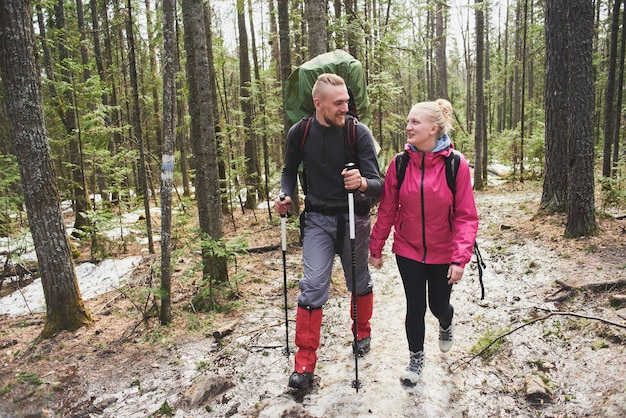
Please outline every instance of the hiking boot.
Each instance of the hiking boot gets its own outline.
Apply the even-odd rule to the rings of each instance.
[[[422,350],[417,352],[410,352],[410,362],[404,373],[402,375],[400,379],[403,384],[407,386],[415,386],[420,377],[422,371],[424,367],[424,354]]]
[[[366,337],[364,338],[356,341],[356,344],[353,339],[352,346],[353,352],[354,354],[360,356],[358,357],[363,357],[370,349],[370,345],[371,339],[370,337]]]
[[[453,324],[451,323],[447,329],[443,329],[440,325],[439,330],[439,347],[441,352],[448,352],[452,346],[453,342]]]
[[[294,388],[298,390],[305,390],[311,388],[313,380],[313,373],[308,372],[300,373],[294,371],[291,375],[289,379],[289,387]]]

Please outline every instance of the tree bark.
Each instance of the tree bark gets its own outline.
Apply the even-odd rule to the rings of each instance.
[[[305,17],[307,25],[308,43],[308,59],[311,59],[328,51],[327,26],[327,19],[326,21],[327,12],[326,7],[328,3],[324,0],[305,0]]]
[[[184,28],[184,42],[187,55],[187,73],[189,89],[189,109],[191,117],[191,142],[195,159],[195,170],[196,196],[201,234],[203,261],[203,277],[208,284],[227,282],[228,278],[225,257],[214,253],[209,247],[209,241],[217,242],[224,238],[222,224],[218,168],[217,147],[214,128],[213,103],[211,99],[207,77],[209,70],[205,28],[203,22],[203,2],[199,0],[183,0],[182,5]],[[208,300],[203,307],[211,308],[215,300]],[[209,298],[214,298],[210,293]],[[203,308],[197,305],[196,308]]]
[[[75,219],[74,228],[78,231],[84,231],[89,225],[89,221],[85,214],[92,209],[85,182],[81,145],[76,135],[78,115],[72,89],[66,87],[59,98],[58,109],[62,119],[68,139],[68,157],[72,165],[71,172]],[[70,58],[68,47],[68,37],[64,34],[67,29],[65,23],[65,12],[63,0],[59,0],[55,5],[55,12],[56,28],[62,33],[56,44],[59,61],[61,65],[61,81],[67,86],[73,86],[71,70],[67,67]]]
[[[615,79],[617,63],[617,54],[618,36],[620,29],[619,21],[621,0],[613,0],[610,41],[609,46],[608,73],[605,95],[604,112],[604,130],[602,174],[605,178],[611,176],[611,150],[613,143],[614,126],[619,123],[619,117],[621,112],[615,108],[615,91],[616,79]]]
[[[289,28],[289,0],[278,0],[277,4],[278,14],[279,39],[280,55],[281,75],[282,91],[285,92],[285,88],[288,78],[291,73],[291,54]],[[283,122],[284,138],[290,127],[290,123],[287,116],[283,111]]]
[[[83,68],[83,81],[87,82],[90,77],[89,64],[89,59],[87,47],[87,40],[85,26],[84,13],[82,0],[75,0],[77,16],[77,21],[78,27],[80,34],[80,41],[79,46],[81,57],[81,61]]]
[[[245,23],[244,0],[237,0],[237,6],[239,37],[239,57],[240,87],[239,92],[240,104],[243,115],[243,130],[241,135],[244,140],[244,151],[246,158],[246,182],[247,191],[246,195],[245,208],[253,210],[257,207],[257,195],[259,188],[259,178],[257,142],[253,127],[252,116],[253,111],[251,91],[252,88],[247,31]]]
[[[151,86],[149,86],[152,98],[152,102],[154,115],[154,126],[157,146],[161,147],[163,134],[162,131],[162,126],[159,93],[159,87],[157,77],[157,66],[154,33],[154,24],[152,20],[152,12],[150,6],[151,0],[144,0],[145,8],[147,44],[149,59],[149,70],[151,78],[150,82]],[[149,138],[146,142],[147,150],[151,150]]]
[[[278,10],[279,37],[280,43],[281,69],[281,81],[283,96],[283,110],[284,110],[285,95],[287,80],[292,71],[291,64],[292,63],[291,56],[290,40],[289,21],[289,0],[278,0],[277,6]],[[283,133],[281,142],[283,151],[286,146],[286,135],[291,126],[289,119],[283,111]],[[297,187],[293,197],[293,209],[294,213],[300,213],[300,205],[298,189]],[[285,156],[281,155],[281,161]]]
[[[210,7],[206,3],[203,9],[204,11],[204,25],[206,34],[207,56],[209,73],[207,75],[209,86],[209,95],[211,103],[214,103],[213,110],[214,131],[217,144],[218,160],[218,174],[221,190],[227,190],[229,186],[226,173],[227,161],[226,153],[222,151],[225,147],[219,145],[224,142],[221,135],[220,118],[219,109],[217,105],[218,101],[217,88],[216,80],[217,76],[214,64],[213,43],[213,36],[211,26],[212,16]],[[222,213],[226,215],[230,213],[230,208],[229,204],[228,193],[221,193],[222,200],[221,201]]]
[[[448,90],[446,47],[446,37],[445,32],[447,11],[446,10],[447,6],[445,2],[437,2],[436,7],[435,41],[435,55],[437,78],[437,86],[436,84],[438,98],[444,98],[449,101]]]
[[[620,132],[622,125],[622,113],[618,111],[616,123],[614,126],[613,139],[613,148],[612,169],[611,174],[613,178],[616,178],[618,173],[618,168],[620,144]],[[622,31],[620,52],[618,80],[624,80],[626,53],[626,33]],[[622,109],[623,101],[623,83],[618,83],[617,92],[617,98],[616,109]],[[622,21],[626,23],[626,4],[624,5]]]
[[[161,173],[161,269],[161,299],[160,322],[167,325],[172,321],[171,302],[171,276],[172,272],[171,253],[172,193],[175,162],[176,116],[176,61],[177,57],[175,21],[176,17],[175,0],[163,0],[162,10],[163,14],[163,56],[162,60],[163,74],[163,135]]]
[[[131,117],[134,135],[139,153],[139,163],[138,170],[140,187],[142,191],[149,249],[150,255],[155,253],[151,223],[150,203],[147,177],[147,167],[141,123],[141,115],[139,101],[139,88],[137,78],[136,59],[135,55],[134,36],[132,13],[132,5],[131,0],[128,0],[127,6],[128,10],[127,31],[127,38],[129,53],[129,60],[130,66],[129,70],[132,89],[133,104]]]
[[[483,146],[486,139],[484,136],[485,130],[485,121],[484,80],[484,23],[483,0],[475,0],[476,40],[476,91],[475,95],[476,103],[476,112],[475,141],[474,148],[475,154],[474,163],[474,189],[478,190],[482,190],[483,186],[483,171],[486,168],[482,166],[483,158]]]
[[[540,210],[549,213],[562,213],[566,211],[568,199],[567,156],[568,145],[567,141],[568,123],[567,118],[563,117],[568,105],[568,76],[567,72],[568,52],[567,38],[562,34],[567,32],[567,0],[555,0],[546,3],[545,14],[546,60],[545,103],[545,158],[543,187]]]
[[[569,0],[568,6],[569,10],[568,16],[570,45],[568,66],[569,70],[570,104],[568,115],[569,129],[568,175],[569,179],[567,220],[565,234],[570,237],[578,237],[594,234],[597,230],[594,199],[594,153],[593,130],[594,97],[593,84],[593,7],[592,0]]]
[[[3,0],[0,4],[0,70],[6,93],[8,113],[13,133],[13,140],[18,161],[29,225],[37,255],[46,304],[46,317],[41,336],[47,338],[63,330],[73,331],[79,328],[93,323],[90,313],[84,305],[71,257],[70,247],[63,221],[59,198],[58,186],[52,163],[45,124],[40,81],[40,72],[35,60],[35,48],[29,2],[22,0]]]

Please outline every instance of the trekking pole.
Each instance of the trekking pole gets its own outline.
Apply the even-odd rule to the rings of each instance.
[[[355,239],[355,224],[354,201],[354,192],[349,190],[348,195],[349,223],[349,229],[351,249],[352,294],[353,318],[353,347],[357,347],[358,342],[357,311],[357,300],[356,277],[356,262]],[[352,383],[352,387],[355,388],[357,393],[361,385],[358,376],[358,349],[355,355],[355,379]],[[346,170],[350,170],[355,168],[355,163],[347,163],[345,166]]]
[[[284,296],[285,326],[286,340],[286,345],[283,350],[283,354],[288,357],[290,353],[289,346],[288,316],[287,297],[287,281],[286,258],[286,251],[287,247],[286,240],[286,214],[281,214],[281,227],[282,249],[283,272]],[[285,195],[282,191],[279,196],[279,198],[282,202],[285,198]]]

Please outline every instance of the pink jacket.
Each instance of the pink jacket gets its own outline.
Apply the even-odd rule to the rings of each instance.
[[[456,181],[456,203],[453,209],[453,195],[447,184],[445,169],[445,157],[450,153],[451,149],[427,153],[412,151],[407,144],[409,158],[403,183],[400,191],[397,190],[397,178],[395,158],[391,161],[386,174],[383,191],[378,211],[378,217],[372,231],[370,243],[370,255],[379,258],[392,226],[395,226],[392,250],[397,255],[428,264],[444,264],[457,263],[462,267],[470,261],[478,228],[478,216],[473,194],[469,166],[465,157],[461,158]]]

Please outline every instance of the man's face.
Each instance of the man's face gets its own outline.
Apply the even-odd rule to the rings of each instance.
[[[318,98],[314,98],[314,103],[316,110],[316,118],[322,125],[341,128],[345,125],[345,116],[348,111],[349,94],[345,85],[325,85],[322,89]]]

